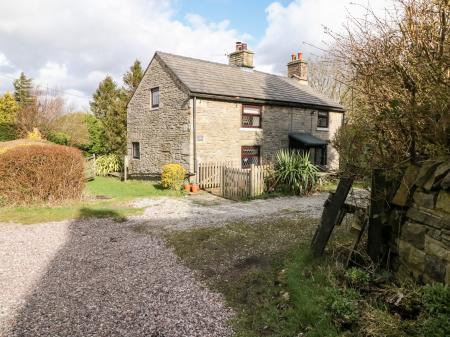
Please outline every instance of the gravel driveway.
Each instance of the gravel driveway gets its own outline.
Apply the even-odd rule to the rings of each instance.
[[[124,222],[116,222],[110,219],[87,219],[32,225],[0,224],[0,336],[145,336],[150,337],[229,336],[233,333],[226,322],[234,315],[224,304],[222,297],[202,286],[189,269],[180,264],[173,253],[156,234],[142,234],[142,227],[163,230],[224,223],[241,219],[253,219],[272,216],[297,216],[301,213],[311,216],[319,216],[326,195],[321,194],[305,198],[282,198],[235,203],[205,194],[193,198],[162,199],[145,199],[133,202],[135,207],[146,207],[144,215],[130,218]]]

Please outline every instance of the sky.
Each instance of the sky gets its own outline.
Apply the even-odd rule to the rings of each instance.
[[[135,60],[139,59],[145,68],[156,50],[225,63],[227,53],[232,52],[236,41],[247,42],[250,49],[255,52],[255,69],[284,75],[291,53],[302,51],[307,59],[322,52],[313,46],[324,47],[327,40],[323,25],[335,31],[341,30],[349,13],[357,16],[362,14],[363,7],[369,5],[376,10],[383,8],[389,0],[237,0],[46,0],[0,1],[0,93],[12,90],[12,82],[22,71],[41,87],[59,91],[73,110],[87,111],[93,93],[101,80],[110,74],[120,85],[123,74]]]

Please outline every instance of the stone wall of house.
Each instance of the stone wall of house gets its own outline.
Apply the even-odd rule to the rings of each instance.
[[[330,112],[329,129],[317,129],[317,110],[263,105],[262,116],[262,129],[241,128],[241,120],[242,104],[202,99],[197,99],[196,113],[197,129],[197,157],[199,162],[218,161],[231,161],[239,167],[241,158],[241,146],[261,145],[262,162],[269,162],[274,160],[276,152],[280,149],[287,148],[289,144],[288,132],[303,132],[310,133],[319,138],[326,140],[331,140],[337,130],[342,124],[342,114]],[[328,165],[332,168],[337,168],[339,161],[337,152],[330,144],[327,149]]]
[[[416,278],[425,282],[444,282],[450,285],[450,160],[445,161],[429,161],[420,166],[411,166],[407,169],[400,186],[392,202],[393,204],[402,208],[406,215],[406,219],[401,226],[399,236],[395,241],[395,249],[399,258],[400,272],[410,274]]]
[[[188,169],[190,163],[191,125],[191,115],[188,91],[184,86],[159,59],[157,54],[149,66],[140,85],[129,103],[127,110],[127,147],[130,160],[130,167],[129,171],[131,175],[155,175],[159,174],[163,165],[172,162],[182,163]],[[151,89],[159,86],[160,94],[160,103],[159,108],[151,109]],[[140,142],[141,159],[132,159],[132,142]]]

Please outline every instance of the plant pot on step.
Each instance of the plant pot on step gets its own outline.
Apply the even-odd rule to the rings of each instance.
[[[194,193],[198,193],[199,191],[199,185],[197,184],[191,184],[191,192]]]
[[[183,185],[184,191],[189,192],[191,191],[191,185],[190,183],[186,183]]]

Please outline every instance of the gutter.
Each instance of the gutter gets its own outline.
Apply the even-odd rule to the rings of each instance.
[[[338,112],[342,113],[346,110],[342,107],[323,105],[310,104],[271,100],[259,99],[244,97],[234,96],[220,95],[214,94],[196,93],[192,92],[192,94],[199,98],[203,98],[208,99],[221,101],[236,102],[247,103],[266,104],[271,105],[292,107],[305,108],[326,111]]]
[[[196,96],[193,96],[193,125],[192,129],[193,133],[193,150],[194,170],[194,175],[198,174],[197,173],[197,143],[196,124]]]

